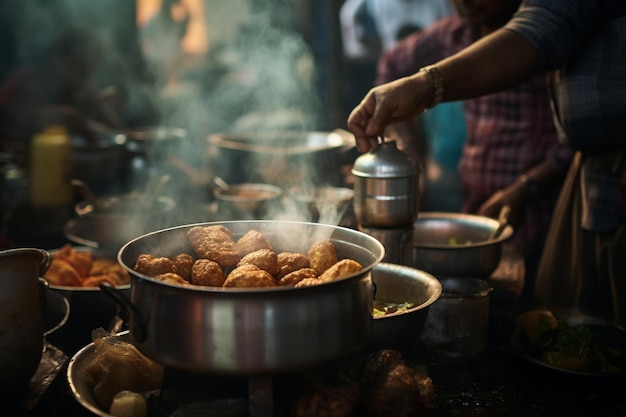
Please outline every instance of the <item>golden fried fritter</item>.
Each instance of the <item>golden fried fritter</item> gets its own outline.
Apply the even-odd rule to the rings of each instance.
[[[279,266],[276,253],[269,249],[261,249],[251,252],[246,255],[238,262],[237,266],[248,264],[254,265],[263,270],[269,273],[274,277],[279,271]]]
[[[281,278],[278,282],[278,286],[294,286],[304,279],[310,278],[317,279],[318,275],[316,270],[312,268],[303,268],[298,270],[297,270],[290,273]]]
[[[232,239],[232,235],[230,230],[220,225],[214,225],[212,226],[197,226],[190,229],[187,233],[187,237],[196,254],[200,258],[209,259],[218,263],[222,268],[226,269],[235,265],[241,258],[241,252],[237,244]]]
[[[188,281],[191,282],[192,276],[192,268],[196,259],[193,256],[189,254],[182,253],[172,258],[174,264],[176,269],[176,272]]]
[[[372,354],[366,358],[362,377],[363,389],[363,405],[368,416],[375,417],[380,417],[392,415],[402,417],[423,415],[434,408],[434,387],[432,381],[425,372],[417,368],[410,367],[405,361],[401,354],[395,351],[383,350]]]
[[[124,285],[130,283],[130,276],[127,270],[116,261],[108,258],[99,258],[94,260],[88,274],[91,277],[105,275],[109,276],[114,284],[112,285]],[[83,285],[87,285],[84,282]]]
[[[175,284],[182,285],[186,286],[191,284],[187,281],[181,276],[175,273],[163,273],[165,274],[161,274],[154,276],[154,278],[162,281],[169,284]]]
[[[274,287],[277,285],[275,279],[266,271],[262,270],[254,265],[246,264],[237,267],[229,273],[222,287],[254,288],[267,287]]]
[[[304,268],[310,268],[310,261],[308,257],[302,254],[293,252],[282,252],[277,254],[277,261],[279,265],[279,272],[275,275],[279,279],[290,273],[298,270]]]
[[[191,284],[198,285],[220,287],[224,284],[226,277],[220,265],[216,262],[206,259],[199,259],[193,263],[191,274]]]
[[[318,278],[304,278],[296,284],[294,286],[295,288],[299,288],[304,287],[313,286],[321,284],[323,282]]]
[[[54,259],[61,259],[69,263],[77,272],[79,276],[84,277],[88,276],[93,260],[93,256],[91,251],[83,251],[75,250],[70,244],[66,244],[54,255]]]
[[[66,260],[61,258],[54,258],[50,264],[43,277],[52,285],[65,286],[81,286],[83,280],[77,270],[73,266],[73,265]]]
[[[251,229],[239,239],[237,240],[237,244],[243,256],[244,255],[262,249],[273,250],[272,246],[266,238],[257,230]]]
[[[146,254],[140,254],[137,259],[133,269],[137,272],[154,278],[157,275],[168,273],[176,273],[176,269],[174,263],[169,258],[163,257],[156,257]]]
[[[310,260],[310,266],[317,270],[318,274],[321,275],[329,268],[338,262],[338,257],[336,249],[333,243],[327,240],[323,241],[319,241],[313,244],[309,249],[307,254]]]
[[[119,285],[111,276],[107,275],[94,275],[86,278],[82,283],[82,287],[97,287],[103,283],[107,283],[111,285],[111,286],[115,286]]]
[[[324,273],[320,275],[319,279],[324,282],[328,282],[331,281],[346,277],[359,271],[362,269],[362,265],[359,263],[351,259],[344,259],[339,261],[326,270]]]

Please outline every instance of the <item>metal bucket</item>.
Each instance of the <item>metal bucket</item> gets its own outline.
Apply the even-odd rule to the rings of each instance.
[[[431,306],[420,339],[423,346],[434,353],[450,357],[465,357],[477,355],[483,352],[487,344],[488,333],[490,293],[494,290],[486,281],[478,279],[452,278],[441,279],[442,289],[441,297]]]

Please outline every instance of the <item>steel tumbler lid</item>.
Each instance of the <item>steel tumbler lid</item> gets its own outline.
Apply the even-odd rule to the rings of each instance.
[[[419,172],[417,162],[407,154],[398,149],[395,139],[381,142],[376,150],[365,153],[356,159],[352,171],[353,175],[366,178],[394,178],[415,176]]]

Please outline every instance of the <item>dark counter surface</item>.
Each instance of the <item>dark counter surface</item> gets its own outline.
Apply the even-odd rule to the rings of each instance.
[[[521,288],[519,280],[519,259],[510,256],[503,259],[502,267],[490,282],[495,286],[492,294],[488,344],[485,352],[473,357],[453,359],[426,352],[421,352],[418,346],[404,352],[407,362],[417,365],[425,365],[435,388],[434,410],[426,414],[432,417],[478,416],[549,417],[586,415],[591,416],[626,417],[626,376],[589,376],[554,370],[529,361],[515,353],[511,344],[511,336],[515,326],[512,317],[513,303]],[[47,381],[44,385],[45,391],[40,394],[26,393],[12,413],[18,417],[88,416],[92,415],[73,399],[66,378],[67,363],[78,349],[89,343],[89,329],[68,322],[66,326],[50,337],[51,345],[41,365],[48,367]],[[49,360],[57,361],[55,366],[50,365]],[[42,386],[40,373],[38,387]]]

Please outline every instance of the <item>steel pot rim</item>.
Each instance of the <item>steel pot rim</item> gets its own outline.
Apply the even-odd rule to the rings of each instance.
[[[164,286],[171,290],[186,293],[192,292],[197,293],[218,294],[222,293],[231,296],[239,296],[243,297],[252,294],[274,293],[289,292],[320,291],[332,286],[341,285],[353,279],[358,279],[364,270],[369,271],[383,260],[385,250],[383,245],[376,239],[362,232],[340,226],[335,226],[318,223],[282,220],[235,220],[231,221],[224,221],[204,222],[180,225],[166,228],[141,235],[123,245],[118,252],[117,257],[118,262],[128,271],[131,277],[131,288],[135,285],[135,281],[148,283],[160,286]],[[135,243],[150,237],[171,232],[177,230],[189,229],[196,226],[206,226],[235,224],[242,225],[259,223],[277,225],[292,225],[296,226],[322,228],[330,230],[343,230],[351,234],[361,236],[378,249],[378,254],[372,253],[373,258],[369,265],[364,265],[362,270],[340,279],[311,286],[307,286],[298,288],[288,287],[234,288],[213,287],[194,285],[189,286],[173,285],[138,272],[125,262],[124,255]],[[334,240],[331,235],[330,240]]]
[[[343,148],[350,144],[337,132],[311,131],[281,131],[279,132],[235,133],[217,133],[209,135],[208,140],[211,143],[222,148],[241,151],[274,154],[295,155],[305,153]],[[274,146],[262,144],[257,140],[270,139],[286,139],[296,137],[306,137],[311,135],[328,137],[325,144],[314,145],[306,144],[295,144],[288,147],[284,146]],[[256,143],[254,142],[249,143],[241,141],[243,139],[252,139],[256,139]]]
[[[416,249],[433,250],[448,251],[466,251],[478,248],[495,245],[503,242],[507,240],[513,235],[514,231],[513,226],[507,225],[497,239],[489,239],[476,242],[465,243],[461,243],[454,245],[447,244],[427,243],[422,242],[414,238],[413,247]],[[415,223],[416,224],[423,220],[466,220],[476,224],[482,224],[493,230],[497,229],[499,224],[497,219],[484,216],[464,213],[444,212],[420,212]]]

